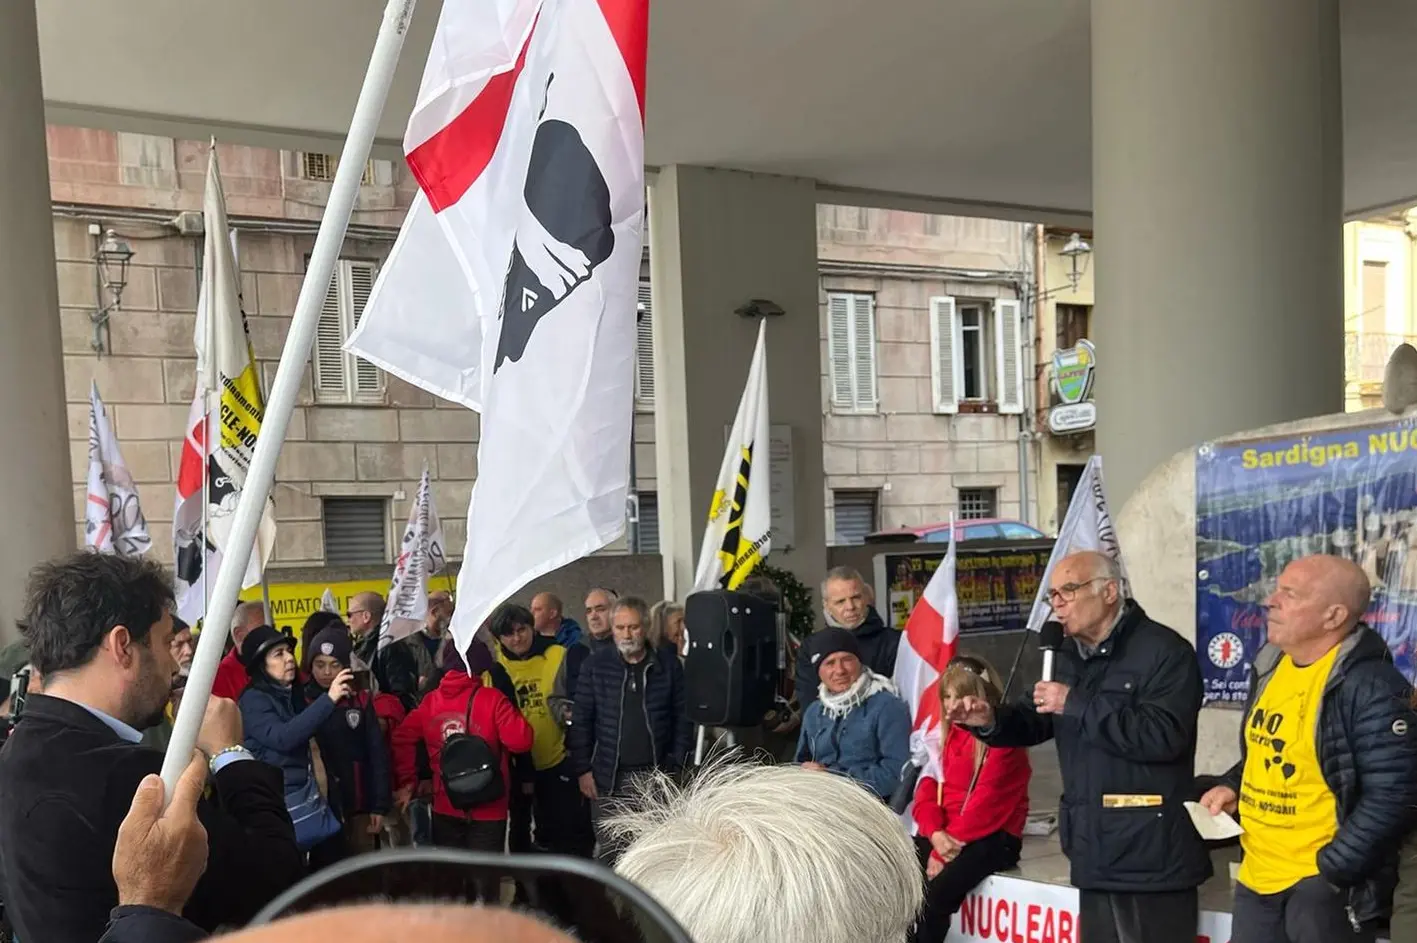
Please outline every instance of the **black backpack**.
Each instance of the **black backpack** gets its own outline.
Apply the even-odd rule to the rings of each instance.
[[[466,811],[501,799],[505,793],[505,785],[500,758],[497,753],[483,737],[467,732],[470,727],[470,715],[480,688],[470,697],[463,732],[451,735],[444,742],[439,752],[441,778],[447,798],[457,810]]]

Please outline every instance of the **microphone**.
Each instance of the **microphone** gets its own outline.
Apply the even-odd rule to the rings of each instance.
[[[1043,653],[1042,681],[1052,682],[1054,678],[1054,662],[1056,653],[1062,644],[1064,636],[1064,629],[1061,623],[1054,621],[1047,621],[1041,627],[1039,633],[1039,646]]]

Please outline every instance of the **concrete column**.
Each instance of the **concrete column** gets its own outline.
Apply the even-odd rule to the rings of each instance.
[[[75,513],[69,452],[44,113],[34,0],[8,0],[0,5],[0,169],[0,333],[0,482],[5,498],[5,538],[0,541],[0,641],[16,638],[15,620],[21,614],[24,581],[33,564],[75,547]]]
[[[826,563],[815,185],[812,181],[674,165],[660,171],[651,184],[649,201],[656,382],[655,440],[661,552],[664,558],[665,597],[682,599],[692,588],[697,556],[723,452],[751,359],[758,324],[733,312],[753,298],[775,301],[786,313],[769,321],[767,340],[771,423],[792,426],[794,542],[786,549],[775,538],[770,563],[790,569],[810,587],[821,580]]]
[[[1224,434],[1343,409],[1342,137],[1338,0],[1091,0],[1093,201],[1095,225],[1098,448],[1104,459],[1109,500],[1118,509],[1154,467],[1184,448]]]

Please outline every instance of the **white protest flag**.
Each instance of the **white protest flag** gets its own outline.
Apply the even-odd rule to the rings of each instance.
[[[86,505],[85,545],[99,551],[134,557],[145,554],[152,543],[140,504],[136,486],[122,457],[95,381],[91,386],[89,438],[89,462]]]
[[[1082,551],[1100,551],[1116,561],[1123,572],[1123,594],[1127,595],[1125,570],[1118,541],[1104,493],[1101,456],[1094,455],[1089,460],[1077,485],[1044,573],[1028,623],[1028,628],[1037,631],[1048,618],[1051,611],[1047,596],[1051,576],[1058,561],[1071,554]]]
[[[320,611],[326,612],[338,615],[342,615],[340,606],[331,588],[326,587],[321,596]]]
[[[422,626],[428,611],[427,579],[432,574],[442,570],[446,562],[442,529],[432,497],[429,470],[425,463],[417,492],[409,515],[392,579],[379,636],[379,648],[408,635]]]
[[[209,159],[203,210],[206,237],[194,341],[197,357],[197,382],[180,460],[173,525],[178,615],[193,625],[205,615],[206,579],[216,577],[264,414],[260,384],[240,305],[239,284],[232,233],[229,229],[214,142]],[[257,586],[276,539],[273,503],[268,497],[242,586]]]
[[[453,633],[464,649],[490,610],[536,577],[615,541],[624,532],[644,198],[643,112],[648,0],[451,0],[445,2],[404,143],[408,163],[422,190],[347,349],[436,394],[481,410],[481,435]]]
[[[754,353],[719,473],[700,552],[694,587],[695,591],[718,589],[736,590],[771,550],[770,458],[768,386],[765,341],[766,319],[760,323]]]
[[[956,583],[956,553],[955,532],[951,518],[951,536],[946,556],[931,576],[920,599],[915,604],[908,618],[894,668],[894,680],[900,696],[911,709],[913,720],[911,743],[912,758],[925,775],[942,781],[942,725],[939,681],[956,652],[959,629],[958,601]],[[918,830],[908,806],[903,817],[913,834]]]

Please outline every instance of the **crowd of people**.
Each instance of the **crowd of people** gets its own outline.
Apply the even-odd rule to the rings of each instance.
[[[194,650],[192,630],[173,618],[169,577],[151,562],[83,552],[36,568],[27,593],[22,651],[0,650],[0,663],[25,669],[23,711],[0,755],[0,885],[7,923],[20,943],[145,939],[181,943],[245,924],[283,891],[359,852],[406,845],[597,858],[648,892],[700,943],[803,939],[864,943],[942,943],[965,898],[984,878],[1017,865],[1029,810],[1030,748],[1053,739],[1061,766],[1060,839],[1080,895],[1078,938],[1086,943],[1192,942],[1210,855],[1183,804],[1238,814],[1244,829],[1234,911],[1233,943],[1369,941],[1390,915],[1394,943],[1417,939],[1417,712],[1380,636],[1360,623],[1370,594],[1363,570],[1341,557],[1313,556],[1292,563],[1269,598],[1269,644],[1257,656],[1238,763],[1220,777],[1194,774],[1201,685],[1194,649],[1129,598],[1117,563],[1099,553],[1074,553],[1054,567],[1048,598],[1067,635],[1053,675],[1016,700],[991,664],[963,653],[940,676],[941,745],[930,763],[892,679],[900,635],[880,622],[868,583],[847,567],[831,570],[820,587],[825,625],[804,639],[796,659],[796,703],[771,717],[771,734],[794,741],[789,763],[716,762],[690,773],[693,739],[686,700],[684,608],[597,588],[586,594],[582,627],[551,592],[497,607],[465,652],[451,639],[452,597],[434,592],[422,628],[381,648],[384,599],[370,592],[351,598],[346,613],[314,613],[295,638],[266,624],[260,604],[238,606],[198,739],[199,752],[166,813],[156,776]],[[515,880],[505,888],[522,904],[566,890]],[[484,876],[474,895],[487,905],[504,900],[502,881]],[[405,915],[460,926],[466,912]],[[359,912],[378,926],[394,905]],[[907,829],[890,804],[911,799]]]

